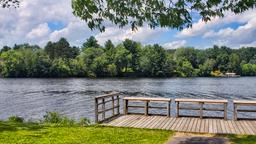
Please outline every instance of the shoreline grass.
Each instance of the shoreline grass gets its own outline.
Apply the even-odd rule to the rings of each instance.
[[[156,130],[136,129],[132,128],[124,128],[108,127],[96,125],[88,126],[84,127],[80,126],[58,126],[50,124],[28,123],[24,123],[8,122],[0,121],[0,143],[3,144],[21,143],[28,144],[41,144],[45,143],[58,144],[69,143],[76,144],[102,144],[100,143],[109,144],[121,143],[132,144],[161,144],[165,143],[173,132],[170,131]]]

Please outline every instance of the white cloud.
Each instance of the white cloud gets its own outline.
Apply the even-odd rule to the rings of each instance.
[[[38,44],[42,46],[45,45],[47,41],[52,40],[57,40],[61,37],[66,37],[70,40],[71,44],[80,45],[88,36],[88,34],[92,34],[83,21],[73,16],[72,11],[71,4],[71,0],[53,0],[49,1],[39,0],[22,0],[19,8],[15,9],[0,9],[0,43],[0,47],[4,45],[12,45],[16,43],[29,43]],[[53,23],[56,22],[61,23],[64,27],[58,30],[51,29],[48,23]]]
[[[163,47],[167,49],[175,49],[185,46],[187,42],[185,41],[187,40],[176,40],[178,41],[174,41],[163,44]]]
[[[134,31],[132,31],[129,27],[123,28],[122,29],[113,26],[113,27],[107,27],[104,33],[99,33],[95,36],[97,40],[98,40],[100,44],[104,44],[104,42],[110,39],[114,44],[119,43],[124,40],[127,39],[129,39],[139,41],[143,43],[145,43],[151,40],[153,40],[159,37],[163,32],[167,32],[167,29],[162,28],[152,29],[149,28],[145,26],[143,27],[138,28],[138,30]]]
[[[177,37],[183,37],[181,38],[196,36],[204,35],[206,33],[210,31],[214,28],[218,28],[222,26],[222,25],[229,24],[233,22],[236,22],[241,24],[246,23],[252,19],[256,16],[256,10],[250,10],[240,14],[235,14],[230,12],[226,12],[225,16],[222,18],[218,17],[212,18],[212,20],[208,22],[205,22],[200,19],[195,23],[193,24],[192,28],[187,28],[183,30],[177,34]]]
[[[173,31],[163,28],[151,29],[147,27],[142,27],[137,30],[139,31],[134,32],[128,27],[120,29],[112,24],[107,22],[106,32],[102,33],[98,31],[91,31],[84,22],[72,15],[71,0],[22,0],[19,9],[4,9],[0,8],[0,46],[7,45],[11,46],[16,43],[27,43],[38,44],[43,46],[50,40],[55,41],[62,37],[66,37],[72,45],[81,45],[90,35],[94,35],[102,45],[106,40],[111,39],[114,43],[118,43],[127,38],[143,43],[141,44],[161,43],[162,39],[165,39],[166,33]],[[183,39],[164,44],[166,47],[173,48],[182,46],[186,44],[189,45],[186,41],[187,38],[197,36],[206,39],[212,39],[213,43],[223,43],[236,46],[245,45],[255,45],[254,37],[256,37],[255,24],[256,10],[251,10],[242,14],[236,15],[228,13],[225,18],[215,18],[211,21],[207,23],[200,21],[196,22],[191,29],[185,29],[178,33],[176,37]],[[235,22],[243,25],[237,28],[222,27],[223,25]],[[55,23],[53,22],[61,23],[62,27],[56,30],[51,28],[50,23]],[[171,32],[170,37],[174,36]],[[207,43],[207,45],[212,45],[211,43]]]
[[[196,23],[194,24],[192,28],[185,29],[178,33],[176,37],[183,38],[187,38],[197,36],[207,39],[212,39],[213,43],[214,44],[231,46],[232,47],[240,47],[246,45],[250,45],[255,44],[256,30],[256,10],[250,10],[243,13],[236,15],[232,13],[228,12],[227,12],[225,17],[221,18],[213,18],[213,20],[207,23],[204,22],[200,20]],[[225,26],[226,25],[233,23],[233,22],[237,23],[241,25],[236,28]]]
[[[27,34],[27,38],[32,39],[42,38],[42,37],[47,35],[48,33],[49,35],[50,30],[47,23],[43,23],[45,24],[41,24],[37,26],[37,27],[33,29]]]
[[[106,32],[102,33],[98,31],[92,31],[87,27],[86,23],[73,15],[71,5],[71,0],[53,0],[49,1],[43,0],[22,0],[19,9],[0,9],[0,47],[4,45],[12,45],[16,43],[27,43],[38,44],[44,46],[49,40],[53,41],[57,41],[59,38],[64,37],[68,39],[72,45],[81,45],[90,35],[95,35],[102,45],[106,40],[111,39],[114,43],[118,43],[122,41],[127,38],[145,43],[146,43],[152,40],[157,40],[162,33],[169,30],[163,28],[151,29],[147,27],[141,27],[135,32],[130,29],[130,27],[126,27],[122,29],[117,28],[117,27],[110,23],[106,23],[107,27]],[[62,28],[57,30],[51,29],[51,25],[48,23],[53,23],[57,22],[62,24]]]

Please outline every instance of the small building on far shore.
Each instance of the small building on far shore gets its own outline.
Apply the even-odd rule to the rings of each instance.
[[[224,76],[229,77],[240,77],[240,75],[235,74],[237,73],[232,73],[228,72],[224,74],[226,75]]]

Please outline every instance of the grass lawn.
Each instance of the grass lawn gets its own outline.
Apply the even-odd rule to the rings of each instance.
[[[151,130],[138,129],[126,128],[118,128],[97,126],[79,127],[80,126],[64,127],[51,126],[28,123],[22,124],[23,123],[4,122],[0,122],[0,143],[3,144],[19,143],[26,144],[41,144],[41,143],[45,144],[52,143],[50,144],[67,143],[78,144],[82,143],[91,144],[113,144],[117,143],[136,144],[162,144],[167,141],[172,133],[171,131]]]
[[[227,135],[229,136],[225,136],[230,139],[230,141],[234,144],[256,144],[256,136],[248,135]]]
[[[10,144],[14,143],[31,144],[61,144],[66,143],[71,144],[82,144],[80,143],[89,144],[115,144],[119,143],[126,144],[164,144],[174,133],[170,131],[158,130],[135,129],[131,128],[118,128],[114,127],[92,126],[85,127],[73,126],[59,126],[49,125],[34,123],[26,123],[4,122],[0,121],[0,144]],[[256,144],[256,136],[240,135],[218,135],[218,137],[225,137],[229,138],[230,142],[234,144]]]

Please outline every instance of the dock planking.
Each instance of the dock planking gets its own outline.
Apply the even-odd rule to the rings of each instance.
[[[190,117],[184,117],[178,118],[162,116],[154,116],[134,115],[123,115],[107,123],[103,123],[103,125],[110,126],[123,127],[142,128],[155,129],[170,130],[181,132],[205,133],[218,134],[237,134],[256,135],[256,121],[242,120],[238,121],[228,120],[207,118],[203,119]]]

